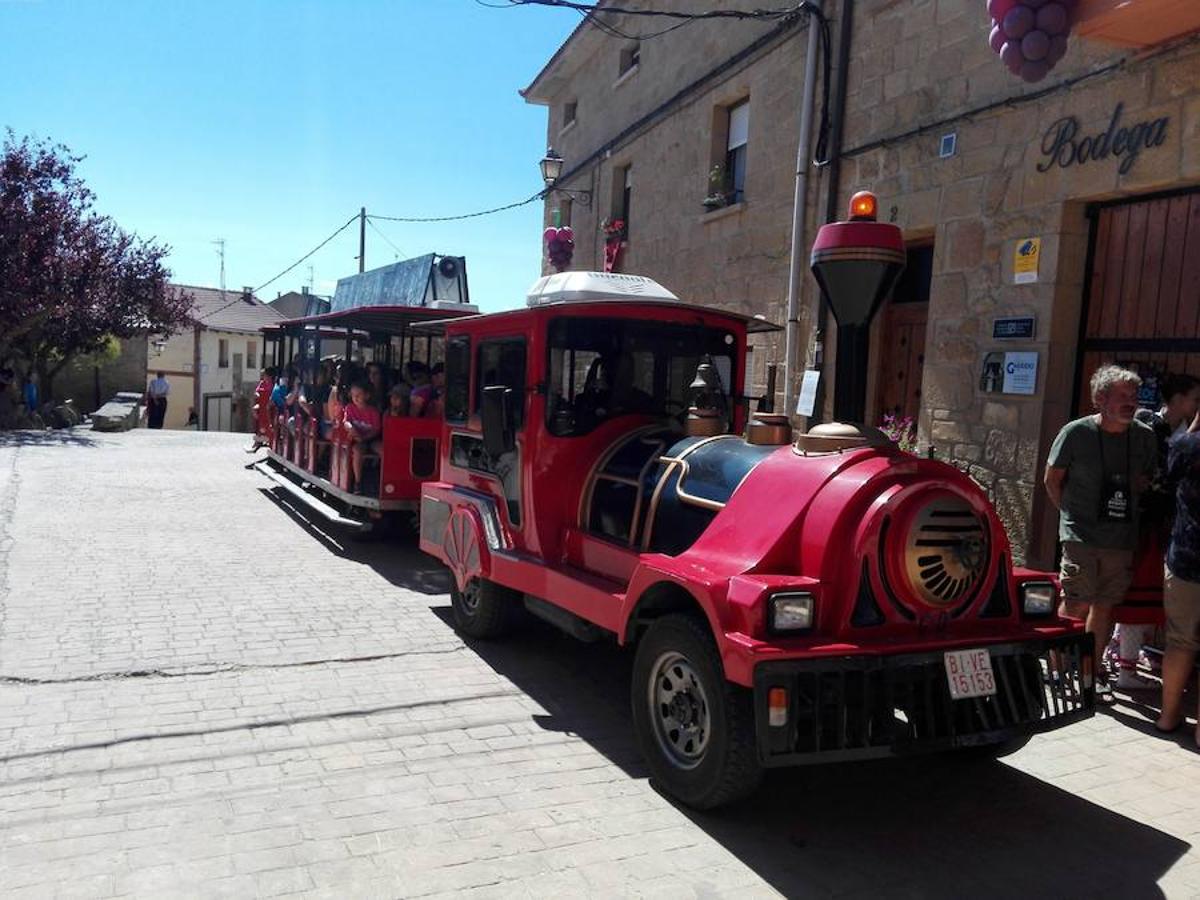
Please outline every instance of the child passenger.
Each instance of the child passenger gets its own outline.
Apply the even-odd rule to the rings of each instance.
[[[353,445],[351,460],[352,472],[356,491],[362,480],[363,460],[366,446],[381,433],[381,419],[379,411],[368,403],[368,386],[362,382],[355,382],[350,389],[350,403],[344,410],[345,419],[344,426]]]

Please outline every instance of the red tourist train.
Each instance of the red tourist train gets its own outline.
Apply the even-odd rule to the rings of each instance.
[[[467,637],[495,639],[531,613],[584,640],[608,639],[634,648],[631,709],[640,746],[659,785],[688,805],[707,809],[748,794],[770,767],[946,750],[1003,756],[1041,733],[1094,714],[1092,643],[1078,622],[1058,617],[1055,576],[1015,566],[1004,528],[979,485],[951,465],[904,453],[875,428],[827,423],[795,438],[787,417],[753,410],[745,373],[749,334],[775,328],[762,320],[684,303],[648,278],[569,271],[539,280],[525,309],[411,325],[411,333],[440,344],[445,366],[443,421],[434,435],[439,462],[420,488],[420,547],[449,567],[454,622]],[[813,265],[846,337],[867,322],[898,271],[899,233],[862,217],[818,236]],[[276,428],[271,461],[305,470]],[[335,476],[322,482],[326,495],[353,502]],[[404,471],[405,503],[427,469]]]
[[[605,638],[636,647],[631,703],[639,741],[657,781],[683,802],[703,809],[750,792],[766,767],[959,748],[1000,755],[1021,746],[1032,735],[1093,714],[1092,650],[1078,623],[1057,617],[1054,577],[1013,566],[1005,531],[979,486],[950,465],[904,453],[874,428],[820,425],[794,441],[786,417],[751,413],[742,401],[747,334],[770,327],[756,319],[682,303],[647,278],[572,272],[543,278],[524,309],[430,325],[446,340],[446,422],[439,479],[423,486],[420,546],[451,569],[454,622],[469,637],[496,638],[526,610],[585,640]]]

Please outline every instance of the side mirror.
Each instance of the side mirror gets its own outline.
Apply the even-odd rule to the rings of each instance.
[[[492,385],[483,388],[481,413],[484,449],[491,457],[496,457],[515,449],[515,435],[512,430],[509,412],[512,389],[503,385]]]

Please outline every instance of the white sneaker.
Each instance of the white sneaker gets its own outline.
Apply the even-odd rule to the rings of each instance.
[[[1131,669],[1122,668],[1114,684],[1115,689],[1126,691],[1134,691],[1146,689],[1150,685],[1147,681]]]

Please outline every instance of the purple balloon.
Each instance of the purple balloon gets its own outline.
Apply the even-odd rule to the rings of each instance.
[[[1045,32],[1038,30],[1032,30],[1021,39],[1021,51],[1025,59],[1029,61],[1039,61],[1044,59],[1048,54],[1050,43],[1050,39]]]
[[[1052,0],[1022,0],[1020,1],[1035,11],[1042,7]]]
[[[1063,33],[1067,29],[1068,17],[1066,9],[1059,2],[1050,2],[1037,11],[1035,23],[1037,29],[1042,31],[1051,37]]]
[[[1054,35],[1050,40],[1050,45],[1045,60],[1051,67],[1061,60],[1067,51],[1068,41],[1066,35]]]
[[[997,24],[992,27],[989,37],[989,42],[993,52],[999,54],[1005,41],[1005,36],[1001,27]]]
[[[1026,5],[1016,5],[1004,17],[1002,24],[1006,37],[1013,40],[1019,40],[1034,27],[1036,19],[1034,12]]]
[[[1024,61],[1018,41],[1007,41],[1003,46],[1000,53],[1001,60],[1012,73],[1018,74]]]
[[[1017,4],[1018,0],[988,0],[987,5],[987,10],[992,19],[997,22],[1001,21],[1008,12]]]
[[[1019,74],[1022,79],[1031,83],[1037,82],[1043,79],[1049,71],[1049,65],[1043,60],[1037,60],[1035,61],[1027,61],[1022,64]]]

